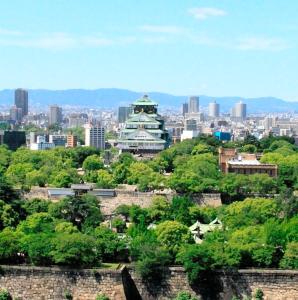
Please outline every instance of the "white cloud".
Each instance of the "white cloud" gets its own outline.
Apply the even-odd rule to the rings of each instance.
[[[152,37],[146,37],[142,38],[142,40],[141,41],[147,44],[160,44],[168,42],[168,39],[163,36],[156,36]]]
[[[123,43],[127,43],[127,40],[119,38],[118,40],[114,40],[105,38],[99,35],[76,36],[65,33],[49,33],[51,34],[33,35],[28,35],[23,34],[22,36],[0,36],[0,46],[11,46],[25,48],[35,48],[53,50],[62,50],[74,48],[85,47],[97,47],[108,46],[117,43],[121,44]]]
[[[210,17],[215,17],[222,16],[226,15],[226,12],[223,10],[217,8],[207,7],[200,7],[196,8],[191,8],[189,11],[189,13],[193,15],[196,19],[203,20],[204,20]]]
[[[10,30],[3,28],[0,27],[0,37],[1,35],[12,36],[18,36],[22,34],[22,32],[13,30]]]
[[[165,26],[148,25],[144,25],[139,28],[143,31],[144,31],[152,33],[172,34],[178,34],[184,32],[184,29],[180,27],[176,26],[169,26],[163,25]]]
[[[255,37],[250,37],[248,38],[244,38],[239,41],[238,45],[236,45],[236,48],[242,50],[254,50],[273,51],[280,51],[289,48],[289,45],[283,40],[275,38]]]

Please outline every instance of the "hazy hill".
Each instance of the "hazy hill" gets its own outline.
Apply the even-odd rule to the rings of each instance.
[[[89,90],[79,89],[57,90],[47,90],[41,89],[29,90],[30,105],[41,104],[39,105],[46,106],[51,104],[66,105],[73,105],[93,107],[103,107],[110,108],[131,103],[133,101],[142,95],[143,93],[123,89],[107,88],[101,88],[103,89]],[[221,111],[229,111],[233,105],[241,99],[248,105],[248,112],[289,112],[298,111],[298,102],[288,102],[277,98],[271,97],[255,98],[247,99],[239,97],[213,97],[202,95],[200,97],[200,105],[207,107],[209,102],[215,99],[221,106]],[[154,99],[162,106],[180,107],[183,102],[187,101],[187,96],[177,96],[169,94],[156,92],[150,92],[149,94],[152,99]],[[13,105],[14,91],[9,89],[0,91],[0,104]]]

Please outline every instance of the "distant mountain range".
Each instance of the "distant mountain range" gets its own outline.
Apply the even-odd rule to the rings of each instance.
[[[51,104],[91,107],[114,108],[123,105],[127,105],[143,95],[143,93],[122,89],[110,88],[103,88],[99,89],[93,90],[78,89],[56,90],[51,90],[39,89],[29,90],[29,105],[47,106]],[[273,97],[252,98],[234,97],[213,97],[202,95],[200,95],[200,106],[207,107],[209,102],[215,100],[220,104],[221,112],[228,112],[237,101],[242,100],[247,104],[248,113],[294,112],[298,112],[298,102],[289,102]],[[156,92],[151,92],[147,94],[153,99],[162,107],[180,107],[188,98],[188,96],[177,96],[169,94]],[[14,90],[8,89],[0,91],[0,105],[12,105],[14,97]]]

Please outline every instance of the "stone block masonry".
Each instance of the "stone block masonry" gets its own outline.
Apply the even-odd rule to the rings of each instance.
[[[170,267],[164,270],[156,280],[146,281],[142,280],[132,267],[123,267],[118,270],[96,269],[83,269],[29,267],[23,266],[1,266],[0,279],[0,288],[7,288],[14,299],[25,300],[64,300],[66,292],[70,293],[74,300],[95,300],[97,294],[103,293],[113,300],[173,300],[180,291],[187,291],[203,300],[231,300],[234,296],[242,300],[247,296],[251,297],[258,288],[264,292],[264,300],[298,300],[298,270],[255,270],[251,269],[232,271],[219,271],[203,276],[197,284],[189,285],[186,274],[182,267]]]
[[[73,296],[73,300],[95,300],[97,294],[103,293],[112,299],[119,300],[126,300],[122,282],[122,270],[85,269],[85,270],[62,268],[56,267],[52,268],[13,266],[1,266],[0,279],[0,288],[6,288],[14,299],[27,300],[60,300],[65,299],[66,292]]]
[[[166,197],[170,202],[174,196],[177,195],[175,192],[167,193],[159,192],[161,193],[146,192],[142,192],[127,190],[115,189],[115,196],[98,197],[101,203],[101,210],[104,215],[111,215],[117,207],[124,204],[127,205],[138,205],[143,208],[147,208],[152,204],[152,200],[155,195],[160,195]],[[195,204],[202,206],[207,206],[205,205],[216,207],[220,206],[222,204],[221,199],[221,195],[218,193],[208,194],[197,194],[190,196]],[[31,199],[38,198],[46,200],[50,200],[56,202],[63,198],[65,196],[61,196],[49,198],[48,192],[47,188],[33,187],[29,193],[25,194],[25,199]]]

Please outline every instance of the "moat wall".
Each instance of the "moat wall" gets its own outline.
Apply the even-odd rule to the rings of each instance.
[[[14,266],[1,266],[0,279],[0,288],[7,288],[14,299],[25,300],[64,300],[66,291],[73,295],[73,300],[95,300],[97,294],[104,293],[112,300],[150,300],[173,299],[181,291],[188,291],[204,300],[231,300],[234,295],[241,299],[245,296],[252,296],[257,289],[264,291],[264,300],[298,300],[298,271],[278,270],[242,270],[225,272],[219,271],[209,276],[205,276],[194,286],[189,285],[186,274],[182,267],[172,267],[165,269],[160,278],[152,281],[144,281],[138,276],[133,268],[122,268],[118,270],[106,270],[102,269],[90,270],[81,270],[55,267],[49,268]]]
[[[98,197],[101,203],[101,210],[104,215],[111,215],[118,206],[123,204],[128,205],[138,205],[143,208],[147,208],[152,204],[152,200],[155,195],[161,195],[165,197],[170,201],[176,194],[175,192],[165,193],[161,192],[157,193],[151,192],[142,192],[126,190],[116,189],[115,192],[115,196],[107,197]],[[217,193],[204,193],[200,194],[195,194],[191,196],[193,202],[204,207],[205,205],[217,207],[222,204],[221,199],[221,194]],[[28,199],[38,198],[43,199],[54,201],[58,201],[64,197],[61,196],[49,198],[48,192],[47,188],[33,187],[29,193],[25,194],[25,198]]]

